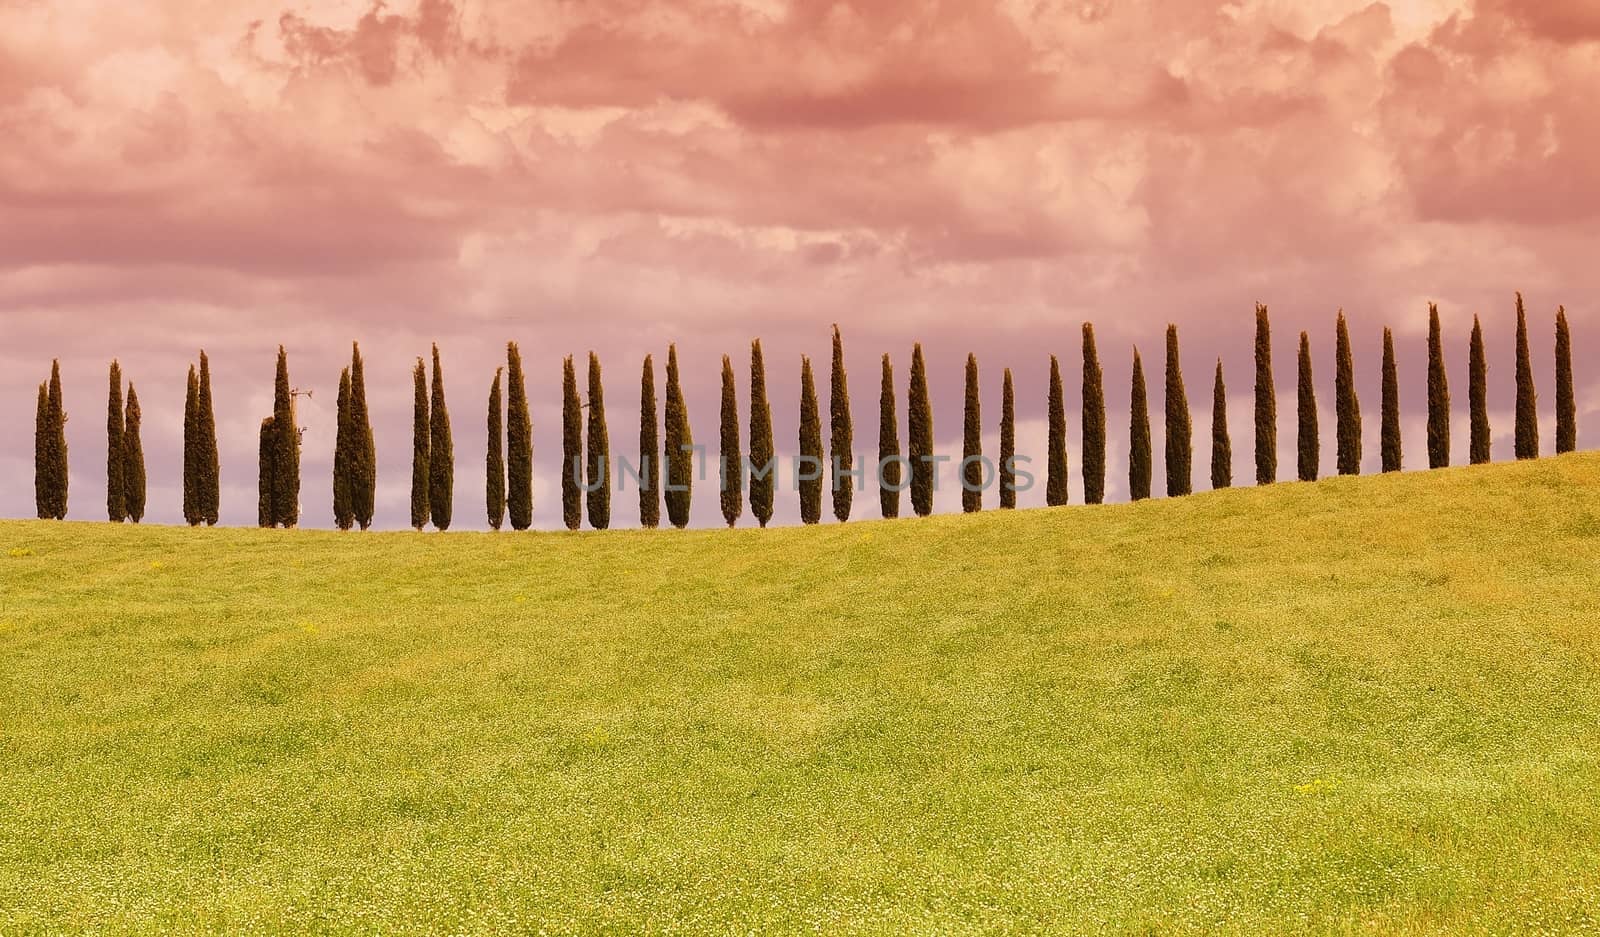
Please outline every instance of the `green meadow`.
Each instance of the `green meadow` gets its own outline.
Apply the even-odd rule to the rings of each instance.
[[[1141,503],[770,530],[504,534],[356,533],[0,522],[0,932],[656,933],[1569,932],[1600,929],[1600,454],[1532,462],[1249,488]]]

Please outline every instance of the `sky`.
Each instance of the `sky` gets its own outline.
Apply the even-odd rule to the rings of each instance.
[[[1211,375],[1219,357],[1226,371],[1237,482],[1250,481],[1253,306],[1268,303],[1274,324],[1281,476],[1293,475],[1294,341],[1308,330],[1323,421],[1323,471],[1332,471],[1333,320],[1342,307],[1351,324],[1365,425],[1365,470],[1377,470],[1380,330],[1395,329],[1408,468],[1423,467],[1426,304],[1439,303],[1455,397],[1455,460],[1465,460],[1467,336],[1475,314],[1486,329],[1495,458],[1511,457],[1514,292],[1526,297],[1545,452],[1554,450],[1552,319],[1564,303],[1574,332],[1581,449],[1600,433],[1600,174],[1600,6],[1589,0],[856,0],[649,0],[364,2],[0,0],[0,516],[31,517],[33,402],[54,357],[64,369],[74,519],[104,518],[106,367],[115,356],[142,397],[151,522],[180,522],[181,427],[186,369],[204,347],[214,364],[225,524],[255,523],[256,427],[270,411],[275,350],[282,343],[304,400],[303,522],[329,527],[334,393],[352,341],[362,342],[379,451],[379,527],[407,526],[412,363],[439,344],[455,434],[457,527],[482,527],[486,392],[510,339],[523,349],[535,424],[536,525],[559,526],[560,361],[601,357],[613,454],[637,460],[639,368],[677,344],[694,436],[716,448],[721,355],[731,356],[747,408],[749,341],[763,340],[779,455],[796,451],[800,355],[811,355],[825,399],[831,324],[844,334],[858,453],[876,452],[880,356],[891,354],[902,412],[912,343],[927,351],[939,451],[960,454],[963,361],[980,360],[986,452],[997,451],[1002,369],[1015,372],[1019,452],[1037,460],[1042,483],[1019,503],[1041,505],[1049,355],[1060,356],[1066,386],[1073,502],[1080,503],[1079,325],[1096,324],[1110,414],[1109,497],[1125,499],[1128,380],[1135,346],[1151,379],[1158,494],[1162,489],[1161,374],[1165,325],[1177,324],[1194,426],[1196,488],[1208,487]],[[694,498],[695,524],[722,522],[709,483]],[[614,525],[637,522],[633,491],[615,496]],[[784,481],[775,521],[797,521],[796,495]],[[936,499],[940,511],[960,507],[952,471]],[[856,517],[877,516],[876,496],[857,497]]]

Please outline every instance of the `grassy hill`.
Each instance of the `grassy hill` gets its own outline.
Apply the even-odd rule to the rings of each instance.
[[[381,535],[0,522],[0,931],[513,931],[929,933],[1049,930],[1416,931],[1595,929],[1600,912],[1600,455],[1584,454],[1531,463],[1243,489],[1170,501],[764,531]]]

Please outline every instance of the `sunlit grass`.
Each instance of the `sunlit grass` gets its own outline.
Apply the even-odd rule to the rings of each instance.
[[[799,931],[833,933],[1139,930],[1462,932],[1595,929],[1600,900],[1600,456],[1578,455],[1534,463],[1243,489],[1173,501],[770,531],[381,535],[0,522],[0,931]]]

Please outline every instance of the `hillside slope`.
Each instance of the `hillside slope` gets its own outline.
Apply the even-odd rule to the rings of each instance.
[[[114,931],[715,931],[912,932],[1140,930],[1478,930],[1595,928],[1600,906],[1600,454],[1538,462],[1242,489],[1168,501],[762,531],[379,535],[3,522],[0,536],[0,931],[104,929]]]

